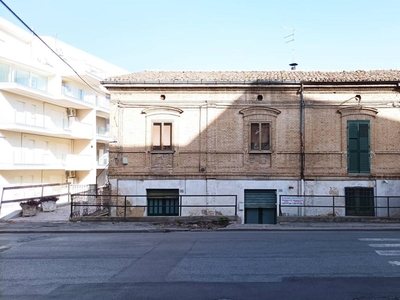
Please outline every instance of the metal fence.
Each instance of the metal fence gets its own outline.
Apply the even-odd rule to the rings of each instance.
[[[7,204],[18,203],[31,199],[40,198],[50,196],[55,196],[60,199],[59,203],[66,202],[70,202],[70,195],[74,193],[80,193],[88,191],[94,192],[97,188],[96,184],[86,185],[75,185],[68,183],[54,183],[52,184],[24,185],[20,186],[3,187],[2,189],[0,203],[0,213],[2,206]]]
[[[362,196],[354,197],[338,196],[316,195],[279,195],[279,215],[282,216],[356,216],[383,217],[400,217],[400,196]]]
[[[237,195],[186,195],[159,197],[152,197],[145,195],[116,195],[88,193],[71,194],[71,217],[96,216],[108,216],[125,218],[130,217],[159,216],[237,216]]]

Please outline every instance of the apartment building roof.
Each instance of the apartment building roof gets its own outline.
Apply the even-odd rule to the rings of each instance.
[[[106,84],[120,83],[118,84],[159,83],[257,83],[261,83],[265,82],[272,83],[353,83],[361,83],[400,82],[400,70],[373,70],[343,71],[302,71],[292,70],[290,71],[145,71],[107,78],[101,83]]]

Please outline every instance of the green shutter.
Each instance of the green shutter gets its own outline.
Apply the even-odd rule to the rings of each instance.
[[[362,173],[369,173],[370,171],[370,153],[369,132],[369,123],[360,123],[359,126],[359,172]]]
[[[245,190],[245,207],[248,208],[264,208],[275,207],[276,205],[277,199],[275,190]]]
[[[369,125],[369,121],[348,121],[348,173],[370,173],[370,148],[369,133],[370,129]]]

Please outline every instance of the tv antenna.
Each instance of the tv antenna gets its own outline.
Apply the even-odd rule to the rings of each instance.
[[[290,30],[291,32],[292,33],[288,35],[283,38],[287,41],[285,41],[286,44],[291,43],[293,43],[292,52],[292,63],[288,65],[290,65],[292,70],[295,70],[297,65],[299,64],[295,63],[295,29],[293,28],[282,26],[281,28],[286,30]]]

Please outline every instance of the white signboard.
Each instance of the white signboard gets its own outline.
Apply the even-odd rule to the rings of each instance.
[[[300,197],[290,197],[286,196],[281,198],[281,205],[288,205],[299,206],[303,206],[304,204],[304,199]]]

